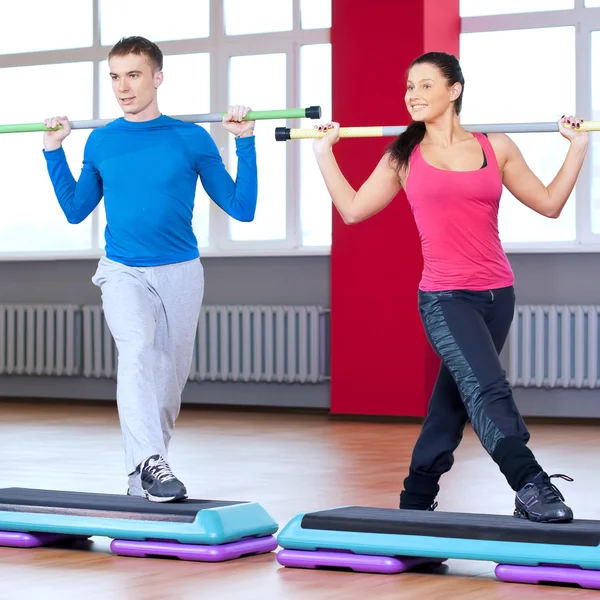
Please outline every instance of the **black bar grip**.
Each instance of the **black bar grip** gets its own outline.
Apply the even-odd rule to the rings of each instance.
[[[275,130],[275,140],[278,141],[286,141],[291,139],[290,132],[290,128],[284,127],[276,127]]]
[[[306,107],[305,114],[306,118],[313,119],[320,119],[321,117],[321,107],[319,106],[311,106],[307,108]]]

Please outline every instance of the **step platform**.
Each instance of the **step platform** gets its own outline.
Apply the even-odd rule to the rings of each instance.
[[[153,556],[177,557],[186,560],[214,562],[270,552],[276,549],[277,542],[274,536],[279,526],[261,505],[255,502],[224,501],[187,499],[181,502],[155,503],[139,497],[120,495],[18,488],[0,489],[0,546],[29,547],[45,546],[97,536],[112,538],[111,549],[114,553],[125,556]]]
[[[335,567],[364,572],[400,573],[430,562],[442,562],[448,559],[485,560],[498,563],[495,573],[499,580],[526,583],[568,583],[594,589],[600,588],[600,521],[576,520],[569,523],[540,524],[512,516],[404,510],[355,506],[349,506],[297,515],[277,535],[281,549],[276,558],[283,566],[300,568]]]

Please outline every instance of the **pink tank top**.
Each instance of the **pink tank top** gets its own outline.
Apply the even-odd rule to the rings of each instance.
[[[424,161],[418,144],[411,156],[409,173],[406,183],[406,193],[420,235],[424,265],[421,281],[419,286],[422,291],[436,291],[458,289],[465,289],[477,291],[494,289],[514,285],[514,274],[501,245],[498,229],[498,212],[503,186],[498,164],[492,146],[485,135],[476,132],[475,136],[481,145],[488,164],[477,170],[464,172],[443,170],[433,167]]]

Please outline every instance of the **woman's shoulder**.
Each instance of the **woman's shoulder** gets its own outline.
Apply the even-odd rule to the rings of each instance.
[[[494,150],[498,149],[502,150],[507,148],[513,143],[511,139],[507,134],[503,133],[490,133],[486,134],[479,134],[488,139]]]
[[[514,142],[506,133],[491,133],[487,134],[480,134],[480,136],[486,138],[488,141],[490,146],[496,157],[498,164],[502,166],[506,161],[507,157],[510,156],[512,150],[515,146]]]

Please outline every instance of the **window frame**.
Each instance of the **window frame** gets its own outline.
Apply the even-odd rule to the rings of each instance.
[[[228,97],[228,65],[230,56],[282,53],[286,55],[287,74],[286,87],[286,107],[298,107],[300,95],[300,48],[304,45],[330,43],[330,28],[302,30],[300,0],[293,0],[293,29],[289,31],[241,35],[225,35],[222,0],[210,0],[210,37],[157,42],[165,55],[190,54],[205,52],[210,54],[211,111],[226,110]],[[286,144],[286,236],[285,240],[234,241],[229,238],[229,217],[218,208],[214,202],[210,202],[209,225],[209,245],[200,247],[201,257],[330,255],[330,247],[302,246],[299,182],[300,178],[300,148],[298,144]],[[0,68],[91,61],[93,65],[93,119],[99,119],[100,87],[100,63],[105,60],[111,45],[101,46],[100,38],[99,0],[93,0],[93,46],[69,49],[0,55]],[[100,229],[99,207],[89,217],[93,223],[90,250],[63,251],[0,252],[0,261],[41,260],[82,260],[97,259],[104,255],[103,233]],[[208,128],[220,151],[225,166],[229,170],[229,148],[236,140],[218,124],[209,124]],[[288,119],[284,125],[295,128],[302,126],[302,119]],[[284,107],[255,107],[259,110]],[[312,104],[318,105],[320,100],[316,97]]]

